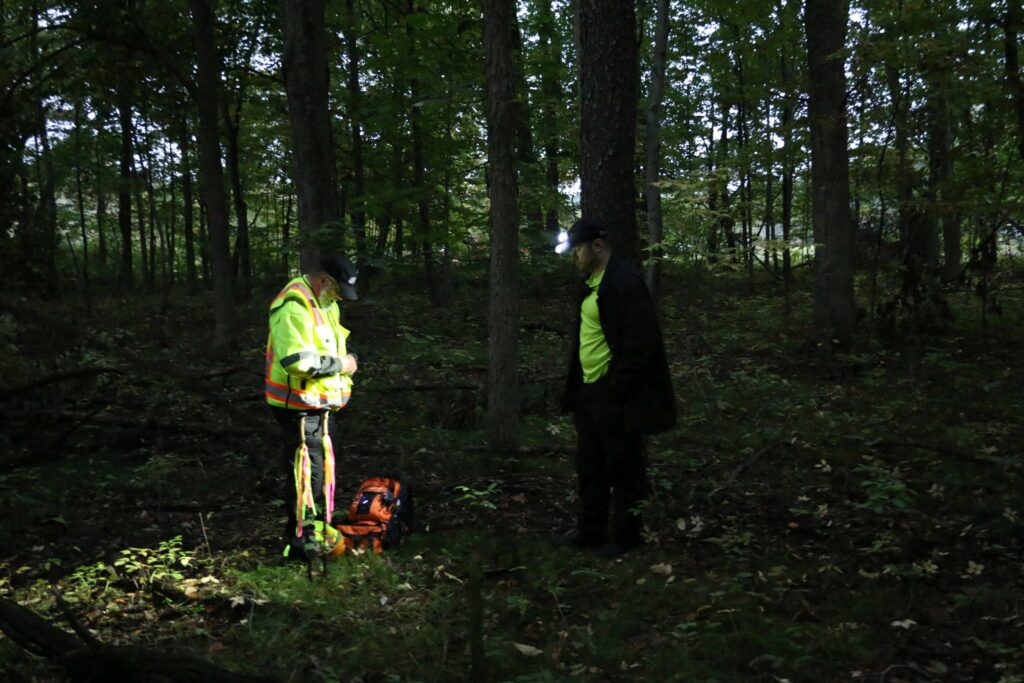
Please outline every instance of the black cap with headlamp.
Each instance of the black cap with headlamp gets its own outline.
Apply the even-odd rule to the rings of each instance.
[[[358,272],[354,263],[344,254],[329,255],[320,258],[320,270],[332,278],[337,284],[340,296],[347,300],[357,300],[358,296],[355,288]]]
[[[599,238],[603,239],[609,237],[609,232],[601,227],[594,218],[582,218],[574,223],[570,230],[560,232],[555,250],[559,254],[563,254],[582,244],[593,241]]]

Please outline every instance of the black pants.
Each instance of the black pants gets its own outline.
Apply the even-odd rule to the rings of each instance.
[[[574,418],[578,442],[576,465],[579,486],[580,510],[577,526],[583,534],[598,539],[609,537],[612,542],[631,544],[639,543],[642,519],[636,506],[643,501],[647,494],[646,455],[644,440],[642,433],[624,430],[622,410],[611,403],[607,382],[601,381],[583,385],[579,394]],[[609,528],[609,508],[611,517]]]
[[[323,440],[325,424],[334,425],[326,417],[326,411],[299,411],[273,407],[272,410],[280,428],[282,463],[285,474],[284,480],[285,484],[284,498],[288,519],[284,533],[286,542],[296,537],[296,527],[297,519],[296,510],[297,500],[295,476],[295,453],[300,444],[299,424],[302,420],[310,461],[311,484],[317,519],[324,520],[326,509],[323,491],[324,483],[324,457]],[[328,425],[328,432],[333,431]],[[308,522],[314,521],[307,517]]]

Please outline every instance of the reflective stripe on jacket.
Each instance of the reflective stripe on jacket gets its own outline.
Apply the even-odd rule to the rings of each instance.
[[[304,275],[289,282],[270,304],[269,327],[265,371],[265,395],[268,405],[297,410],[340,409],[349,401],[353,382],[350,376],[343,374],[315,377],[321,366],[321,356],[343,358],[346,354],[346,339],[350,332],[340,324],[337,305],[321,308]]]

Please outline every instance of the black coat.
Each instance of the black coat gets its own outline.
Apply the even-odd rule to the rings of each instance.
[[[606,267],[598,292],[598,310],[603,333],[613,355],[606,378],[613,408],[622,408],[624,429],[650,434],[670,430],[676,423],[675,399],[663,341],[653,301],[639,272],[626,261],[613,253]],[[563,404],[564,409],[572,411],[584,381],[579,357],[580,306],[590,291],[585,284],[577,302],[575,335],[572,339],[568,378]]]

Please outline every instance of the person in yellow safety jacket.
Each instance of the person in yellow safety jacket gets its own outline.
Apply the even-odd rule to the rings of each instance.
[[[302,275],[291,280],[270,303],[265,372],[265,397],[280,427],[286,474],[285,498],[288,520],[285,530],[285,556],[308,560],[313,549],[323,550],[324,529],[332,522],[334,502],[334,451],[330,435],[334,414],[348,403],[358,365],[356,356],[347,351],[348,330],[340,324],[339,299],[355,300],[357,271],[353,263],[344,255],[332,255],[319,259],[317,272]]]

